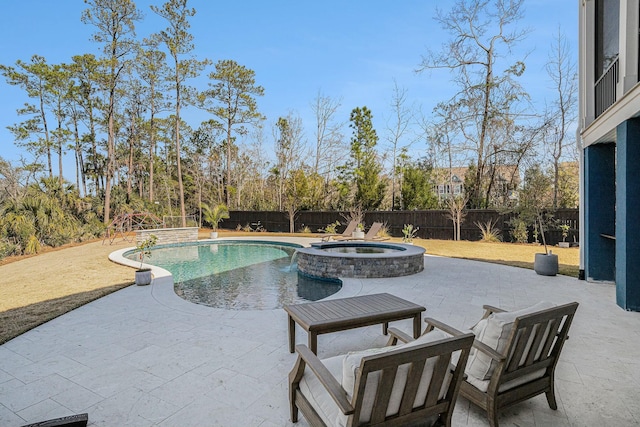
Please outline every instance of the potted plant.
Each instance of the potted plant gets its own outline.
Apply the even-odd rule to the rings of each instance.
[[[562,235],[563,241],[558,243],[558,247],[568,248],[570,247],[570,243],[565,241],[568,236],[568,233],[570,229],[570,225],[568,224],[560,224],[559,227],[561,231]]]
[[[355,239],[364,239],[365,234],[364,231],[364,224],[360,223],[359,222],[356,226],[356,228],[352,233],[352,237]]]
[[[151,284],[152,278],[151,268],[143,268],[145,256],[151,258],[151,248],[155,245],[157,241],[157,237],[154,235],[150,235],[149,237],[139,242],[136,247],[139,252],[138,256],[140,260],[140,266],[137,270],[135,274],[135,281],[136,285],[142,286]]]
[[[210,238],[214,239],[218,238],[218,228],[219,224],[223,219],[227,219],[230,217],[228,207],[224,204],[218,204],[212,208],[205,204],[202,205],[203,211],[203,216],[205,221],[211,224],[212,228],[212,232],[210,234]]]
[[[409,244],[413,244],[413,240],[416,236],[417,232],[419,229],[419,227],[415,227],[411,224],[405,224],[402,231],[403,235],[403,242]]]
[[[540,232],[545,250],[545,253],[536,253],[534,261],[534,270],[538,275],[553,276],[557,275],[559,269],[558,256],[548,249],[547,246],[545,237],[544,222],[541,214],[537,214],[537,218],[540,228]]]
[[[551,205],[550,190],[552,186],[552,181],[549,175],[545,173],[539,166],[533,166],[526,171],[522,189],[519,193],[519,201],[516,210],[518,217],[534,229],[534,233],[537,233],[536,240],[539,235],[542,239],[544,247],[544,253],[536,253],[534,260],[534,270],[537,274],[549,276],[555,276],[558,272],[558,256],[549,250],[546,243],[545,228],[546,224],[551,221],[551,216],[545,212]]]

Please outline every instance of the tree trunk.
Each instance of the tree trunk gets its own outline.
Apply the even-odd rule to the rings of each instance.
[[[45,146],[47,157],[47,162],[48,166],[49,176],[51,178],[53,177],[52,168],[51,148],[50,144],[50,140],[44,105],[44,101],[42,91],[43,90],[41,85],[40,100],[40,114],[42,121],[45,137]]]
[[[107,164],[105,180],[104,186],[105,190],[104,215],[104,222],[106,225],[110,224],[110,199],[112,172],[114,168],[113,166],[115,150],[114,151],[113,114],[110,112],[108,120],[108,143]]]
[[[232,154],[231,145],[232,141],[231,134],[232,121],[229,119],[227,125],[227,145],[226,149],[227,153],[226,175],[225,196],[226,203],[229,208],[231,208],[230,200],[231,172],[231,158]]]
[[[77,188],[82,190],[81,194],[83,197],[87,195],[86,180],[84,169],[84,165],[83,152],[79,134],[77,119],[75,113],[73,118],[74,130],[75,147],[76,159],[76,182]]]
[[[492,65],[492,48],[487,51],[487,74],[485,80],[484,97],[484,101],[482,117],[481,130],[479,137],[477,159],[476,182],[474,189],[474,204],[477,204],[481,197],[481,188],[482,178],[484,171],[484,150],[487,130],[488,128],[490,112],[490,99],[493,82]],[[475,206],[479,208],[481,206]]]
[[[127,168],[128,166],[127,183],[127,190],[126,192],[127,196],[127,200],[129,203],[131,199],[132,189],[132,179],[134,172],[133,162],[134,154],[134,117],[131,118],[130,131],[129,152]]]
[[[149,201],[153,203],[154,201],[154,172],[155,144],[155,91],[153,87],[151,89],[151,108],[150,121],[149,152]]]
[[[180,123],[180,93],[179,86],[176,86],[177,90],[176,111],[176,121],[175,125],[176,149],[177,171],[179,190],[180,207],[181,213],[182,227],[186,227],[186,212],[184,198],[184,188],[182,176],[181,165],[180,133],[179,131]],[[176,74],[176,85],[179,85],[178,77]],[[177,62],[176,64],[176,71],[177,69]]]
[[[58,180],[61,187],[62,187],[64,181],[63,176],[63,153],[62,130],[62,124],[59,120],[58,127],[58,136],[57,147],[58,161],[59,175]]]

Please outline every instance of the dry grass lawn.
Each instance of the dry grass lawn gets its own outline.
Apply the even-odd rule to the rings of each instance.
[[[503,264],[532,269],[535,253],[544,253],[544,247],[540,245],[526,244],[473,242],[468,241],[428,240],[415,239],[414,244],[420,245],[426,248],[428,254],[450,257],[478,260]],[[560,274],[569,276],[578,277],[579,263],[579,247],[569,248],[549,247],[552,252],[558,255]]]
[[[134,269],[113,263],[108,260],[108,254],[118,249],[133,246],[131,242],[119,239],[112,244],[103,244],[102,240],[50,250],[38,255],[4,260],[0,266],[0,344],[58,316],[133,283]],[[428,254],[501,263],[528,268],[532,268],[535,253],[543,251],[540,246],[497,243],[461,242],[415,239],[414,244],[425,246]],[[559,257],[561,274],[577,276],[579,261],[579,249],[552,248]],[[252,234],[243,232],[222,231],[220,237],[226,237]],[[209,230],[201,230],[200,238],[208,238]],[[312,237],[317,235],[296,234],[297,236]],[[270,233],[270,235],[288,235],[283,233]],[[390,241],[402,241],[395,238]]]
[[[48,251],[36,256],[6,260],[0,268],[0,325],[0,344],[30,329],[95,299],[132,284],[134,277],[134,270],[108,261],[108,254],[118,249],[134,245],[125,241],[117,241],[110,245],[100,240],[76,246],[69,246]]]

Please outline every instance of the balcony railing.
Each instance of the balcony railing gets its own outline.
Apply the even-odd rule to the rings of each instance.
[[[605,72],[595,83],[595,116],[596,118],[602,114],[605,110],[615,103],[616,99],[616,94],[617,84],[619,80],[619,75],[618,58],[616,58]]]

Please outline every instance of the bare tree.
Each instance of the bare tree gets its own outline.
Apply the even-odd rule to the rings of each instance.
[[[410,110],[405,105],[406,101],[407,89],[399,87],[395,80],[391,104],[393,113],[393,118],[392,122],[387,129],[389,133],[387,139],[391,145],[392,159],[392,210],[398,208],[399,202],[402,199],[401,186],[397,204],[396,198],[397,182],[397,161],[399,152],[407,148],[411,144],[406,144],[402,147],[398,147],[406,133],[412,118]]]
[[[324,176],[327,183],[331,177],[330,175],[335,169],[335,165],[339,164],[344,158],[347,151],[344,144],[342,130],[343,124],[335,121],[336,112],[341,105],[340,100],[335,100],[318,92],[317,96],[314,100],[311,106],[316,118],[316,143],[314,153],[313,172]]]
[[[249,145],[242,146],[240,150],[240,155],[234,169],[234,175],[236,180],[237,194],[237,209],[270,210],[276,209],[276,197],[272,187],[267,182],[267,177],[272,163],[263,160],[269,156],[263,146],[265,137],[263,127],[254,127],[248,140],[251,141]]]
[[[468,165],[468,159],[463,156],[468,147],[464,145],[455,145],[454,143],[460,132],[457,124],[458,118],[456,117],[457,109],[452,109],[450,105],[446,103],[440,103],[433,109],[434,121],[428,121],[423,117],[419,123],[422,128],[429,146],[430,154],[429,159],[434,167],[440,168],[436,171],[436,175],[439,182],[443,181],[449,183],[453,183],[453,168],[456,166]],[[443,165],[442,161],[443,157],[445,160]]]
[[[448,197],[447,204],[449,211],[446,216],[451,220],[453,224],[454,238],[455,241],[459,241],[461,238],[461,225],[463,222],[466,215],[465,208],[468,202],[468,196],[459,196],[453,197]]]
[[[495,151],[504,135],[495,130],[514,120],[518,113],[515,109],[518,103],[529,98],[515,79],[524,72],[524,63],[518,60],[500,75],[496,70],[496,63],[503,50],[510,51],[528,32],[513,27],[521,19],[523,0],[504,1],[500,0],[458,0],[447,14],[438,9],[436,19],[452,38],[437,52],[430,51],[423,58],[418,71],[430,69],[444,69],[453,71],[453,82],[459,89],[449,102],[449,112],[456,116],[457,124],[464,141],[472,142],[475,155],[475,178],[470,190],[470,202],[473,207],[481,207],[484,199],[483,181],[485,174],[487,154]]]
[[[553,161],[553,205],[554,209],[558,207],[558,198],[560,175],[560,164],[565,154],[565,149],[569,144],[567,136],[569,127],[574,121],[576,112],[577,98],[576,64],[571,55],[571,51],[565,36],[558,27],[558,32],[550,51],[546,69],[552,83],[556,98],[547,107],[545,114],[546,125],[544,140]]]
[[[276,179],[278,190],[278,209],[282,212],[284,205],[284,201],[285,189],[289,180],[292,179],[291,172],[300,166],[304,153],[303,128],[301,118],[290,113],[285,117],[280,117],[273,128],[274,143],[276,159],[276,164],[271,170]]]
[[[23,168],[14,166],[8,161],[0,157],[0,203],[4,203],[5,200],[17,200],[19,195],[26,186],[26,184],[24,184],[25,172]]]

